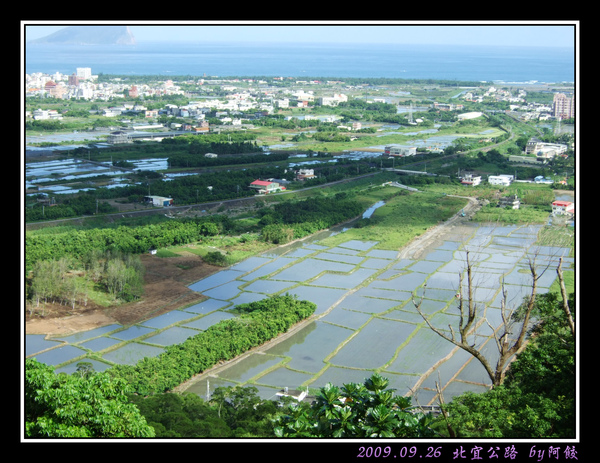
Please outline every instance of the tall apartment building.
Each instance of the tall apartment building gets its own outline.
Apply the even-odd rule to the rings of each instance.
[[[79,77],[75,74],[73,74],[68,77],[68,85],[71,86],[79,86]]]
[[[563,93],[558,93],[554,95],[553,104],[553,115],[561,120],[575,117],[575,101],[574,97],[568,97]]]
[[[77,77],[81,78],[79,79],[87,80],[91,78],[91,68],[76,68],[76,71]]]

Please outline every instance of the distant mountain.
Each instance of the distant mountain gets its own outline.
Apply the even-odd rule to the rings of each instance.
[[[113,44],[120,45],[135,45],[136,41],[128,26],[109,26],[88,25],[84,26],[73,26],[67,27],[45,37],[31,41],[28,43],[43,44],[63,44],[86,45],[109,45]]]

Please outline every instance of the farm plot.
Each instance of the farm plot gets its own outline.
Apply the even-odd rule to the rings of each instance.
[[[270,354],[288,358],[287,366],[295,370],[305,372],[316,373],[323,369],[325,358],[341,344],[354,334],[353,330],[320,321],[314,321],[304,329],[265,351]]]
[[[425,256],[418,260],[400,259],[398,251],[371,249],[378,243],[351,241],[328,248],[314,243],[295,250],[295,261],[291,263],[292,253],[276,260],[286,259],[287,265],[273,261],[239,278],[250,282],[242,291],[258,290],[265,293],[272,283],[273,292],[285,291],[317,304],[316,316],[319,322],[313,322],[266,350],[268,354],[282,357],[282,363],[268,369],[242,384],[263,388],[265,396],[271,396],[276,388],[320,387],[329,381],[340,385],[346,382],[361,382],[373,372],[378,371],[389,377],[391,385],[406,393],[418,393],[414,388],[417,384],[422,398],[434,398],[434,375],[440,375],[447,399],[464,391],[485,389],[487,380],[478,363],[430,330],[414,306],[412,296],[421,301],[420,310],[441,330],[449,330],[448,325],[456,325],[458,318],[456,303],[460,276],[466,269],[466,250],[475,270],[475,298],[481,306],[482,313],[495,328],[501,323],[499,295],[503,280],[511,304],[517,304],[529,292],[524,272],[532,252],[541,263],[569,250],[563,249],[534,250],[538,227],[492,227],[468,224],[446,236]],[[554,282],[551,271],[540,280],[541,291]],[[486,323],[481,325],[480,339],[489,341],[490,329]],[[226,378],[226,366],[215,376]],[[289,288],[280,282],[296,283]]]
[[[401,344],[407,341],[416,329],[415,325],[402,322],[374,318],[366,325],[345,345],[330,360],[331,364],[337,366],[358,369],[378,369],[383,367],[392,360]]]
[[[163,352],[166,346],[182,343],[188,338],[197,334],[223,319],[234,317],[234,314],[221,310],[226,309],[232,304],[211,298],[181,310],[174,310],[132,326],[109,325],[68,335],[61,335],[49,338],[44,335],[25,335],[26,356],[55,367],[55,371],[71,373],[77,369],[77,364],[81,362],[91,363],[95,371],[103,371],[115,364],[134,364],[145,357],[156,356]]]
[[[27,356],[34,356],[60,369],[73,371],[77,363],[92,353],[99,369],[111,364],[136,361],[141,356],[156,355],[166,346],[234,315],[230,309],[239,304],[285,292],[315,303],[318,309],[311,321],[248,355],[209,371],[183,386],[186,391],[205,395],[218,386],[238,385],[255,386],[263,397],[269,398],[285,387],[295,389],[321,387],[327,383],[361,382],[376,371],[388,376],[391,386],[406,394],[418,394],[420,403],[424,404],[435,397],[435,383],[440,377],[446,400],[468,390],[481,390],[489,386],[478,362],[431,331],[413,304],[413,297],[421,301],[421,310],[436,327],[446,330],[457,322],[456,298],[461,274],[465,273],[467,249],[474,269],[475,297],[489,323],[495,328],[501,323],[500,304],[502,283],[507,292],[509,305],[516,306],[528,292],[528,264],[534,259],[540,270],[539,291],[543,292],[554,282],[557,258],[568,254],[569,249],[535,246],[538,227],[491,227],[470,223],[452,229],[420,259],[401,259],[398,250],[374,249],[378,242],[353,240],[330,247],[315,243],[304,243],[278,253],[270,252],[249,259],[189,285],[190,289],[207,297],[200,302],[129,327],[113,326],[105,331],[94,331],[69,338],[54,339],[26,338]],[[491,331],[484,322],[477,341],[482,343],[490,339]]]

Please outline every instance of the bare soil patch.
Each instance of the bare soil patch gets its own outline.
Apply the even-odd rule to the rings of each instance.
[[[128,326],[205,299],[202,294],[189,289],[188,285],[219,271],[222,268],[204,263],[200,257],[190,254],[177,257],[163,258],[145,254],[141,258],[146,270],[145,277],[144,295],[141,300],[108,308],[90,305],[73,309],[59,304],[50,304],[45,307],[44,316],[26,314],[25,334],[43,334],[47,335],[66,334],[87,330],[116,323]]]

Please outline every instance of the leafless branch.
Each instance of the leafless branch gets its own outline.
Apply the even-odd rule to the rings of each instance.
[[[479,316],[473,293],[474,289],[473,278],[473,270],[468,251],[466,253],[467,297],[463,298],[462,274],[459,275],[459,291],[457,295],[459,313],[458,336],[453,327],[449,324],[450,336],[433,326],[428,317],[422,312],[421,307],[425,292],[418,302],[413,295],[413,303],[416,309],[430,328],[438,335],[469,353],[479,361],[485,369],[494,386],[500,385],[503,381],[511,357],[520,352],[525,346],[526,337],[531,314],[535,304],[539,276],[536,269],[535,261],[530,259],[529,264],[529,270],[532,276],[531,291],[527,301],[521,327],[517,337],[511,342],[512,327],[514,323],[513,311],[507,308],[507,292],[502,284],[501,314],[502,318],[502,328],[498,332],[492,328],[497,346],[500,354],[494,369],[483,353],[475,345],[468,342],[468,337],[473,335],[479,324],[485,320]]]
[[[575,336],[575,326],[570,309],[568,301],[568,298],[565,285],[564,283],[564,279],[562,271],[562,256],[559,260],[559,265],[557,269],[557,273],[559,281],[563,303],[563,309],[567,317],[568,322],[573,336]]]

